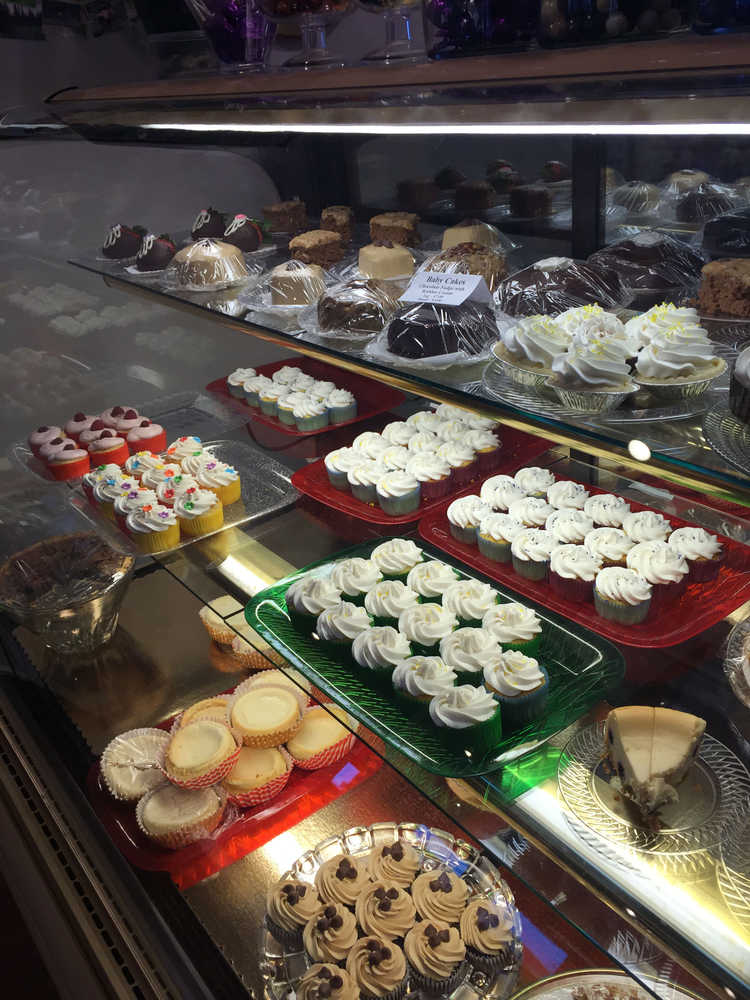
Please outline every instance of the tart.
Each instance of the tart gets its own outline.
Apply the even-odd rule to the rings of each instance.
[[[189,784],[200,780],[213,784],[225,775],[217,773],[223,769],[228,770],[232,762],[237,756],[238,750],[235,739],[228,727],[222,722],[204,718],[197,719],[185,726],[178,728],[172,737],[166,751],[165,766],[166,771],[171,780],[178,784]]]
[[[301,725],[293,737],[286,741],[287,749],[295,761],[312,763],[317,756],[330,750],[350,735],[350,731],[341,721],[349,722],[349,717],[345,710],[339,706],[331,703],[325,707],[321,706],[312,707],[304,714]],[[332,761],[327,758],[318,766],[324,766]]]
[[[266,684],[251,688],[247,688],[236,694],[229,705],[229,715],[232,727],[240,734],[245,745],[260,748],[277,746],[289,740],[299,729],[302,723],[299,701],[288,688],[271,684]]]
[[[213,698],[203,699],[186,708],[180,717],[178,725],[181,728],[195,721],[208,719],[226,724],[227,715],[228,697],[218,696]]]
[[[210,835],[220,823],[223,816],[226,802],[225,797],[213,787],[191,789],[181,788],[165,782],[147,793],[139,800],[136,810],[136,817],[139,827],[148,838],[168,849],[178,849]]]
[[[232,769],[223,781],[223,786],[229,796],[241,796],[245,793],[256,790],[285,775],[291,770],[291,764],[277,748],[252,748],[243,746]]]

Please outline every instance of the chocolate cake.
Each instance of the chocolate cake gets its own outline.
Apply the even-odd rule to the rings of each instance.
[[[329,267],[343,258],[344,252],[341,237],[338,232],[322,230],[312,230],[298,235],[289,242],[289,250],[293,258],[308,264],[316,264],[323,268]]]
[[[677,220],[685,222],[701,222],[715,217],[732,210],[733,206],[732,200],[722,188],[711,184],[704,184],[683,195],[677,202],[675,210]]]
[[[453,167],[445,167],[436,173],[434,180],[435,184],[442,190],[454,189],[459,184],[466,180],[465,174]]]
[[[496,203],[495,189],[490,182],[481,181],[463,181],[455,188],[455,207],[457,211],[470,211],[485,210],[493,207]]]
[[[710,316],[724,315],[750,319],[750,259],[725,259],[711,262],[702,268],[702,278],[698,296],[700,313]]]
[[[618,274],[623,285],[654,300],[646,304],[644,299],[637,302],[636,308],[648,308],[676,290],[694,285],[698,280],[704,261],[701,255],[686,244],[656,232],[646,231],[611,244],[597,251],[588,258],[588,263],[599,270],[603,268],[612,269]]]
[[[552,196],[548,188],[541,184],[533,185],[520,185],[510,190],[510,210],[512,215],[521,218],[541,218],[552,214]]]
[[[671,173],[667,178],[666,182],[667,188],[676,193],[682,194],[709,181],[709,175],[703,171],[692,169],[683,169]]]
[[[371,218],[369,223],[370,233],[370,238],[373,243],[382,242],[390,242],[413,247],[417,246],[422,242],[418,227],[419,216],[413,213],[401,212],[387,212]]]
[[[242,214],[236,214],[221,236],[223,241],[239,249],[243,252],[252,252],[258,249],[263,243],[263,223]]]
[[[304,230],[307,224],[307,209],[305,203],[299,199],[295,199],[272,204],[263,207],[264,218],[273,232],[295,233]]]
[[[450,354],[460,351],[472,356],[478,355],[497,339],[497,328],[493,314],[489,308],[471,303],[466,303],[460,306],[445,306],[433,304],[417,304],[408,306],[398,311],[389,323],[387,336],[389,351],[400,357],[414,359]]]
[[[490,291],[494,291],[499,283],[508,274],[506,258],[501,252],[478,243],[464,242],[455,245],[439,253],[425,265],[425,270],[430,271],[481,275],[485,279]]]
[[[576,261],[570,258],[555,257],[541,260],[513,274],[499,285],[496,296],[498,304],[502,311],[510,315],[525,316],[539,314],[556,315],[571,307],[589,304],[598,304],[606,308],[612,308],[622,300],[624,293],[618,278],[610,269],[595,267],[586,262]]]
[[[380,332],[398,307],[397,302],[382,283],[373,279],[355,279],[331,289],[318,300],[317,312],[320,329],[324,331],[340,330],[360,334],[375,334]]]
[[[163,270],[170,262],[178,250],[176,245],[166,233],[161,235],[147,234],[143,239],[136,258],[135,266],[138,271],[145,272]]]
[[[323,209],[321,215],[321,229],[335,232],[339,234],[343,243],[347,244],[351,242],[353,234],[354,220],[354,214],[350,206],[335,205]]]
[[[109,229],[102,248],[102,255],[109,259],[120,260],[136,256],[140,248],[142,239],[146,234],[146,229],[140,226],[129,227],[123,224],[115,224]]]
[[[750,209],[744,209],[739,211],[720,216],[706,222],[703,231],[702,249],[712,257],[750,257]]]
[[[571,177],[570,167],[566,164],[560,161],[551,160],[546,162],[542,169],[542,178],[548,182],[556,182],[566,180]]]
[[[220,238],[223,236],[226,226],[226,219],[224,214],[209,206],[209,208],[200,210],[193,224],[191,232],[191,236],[193,240],[213,237]]]

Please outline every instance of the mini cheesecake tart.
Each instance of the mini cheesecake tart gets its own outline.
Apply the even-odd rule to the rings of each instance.
[[[171,738],[166,754],[165,770],[170,779],[178,784],[188,784],[198,779],[206,779],[206,783],[213,783],[225,775],[219,774],[223,765],[230,764],[223,770],[228,770],[238,755],[238,748],[232,733],[226,725],[211,719],[198,719],[185,726],[179,728]]]
[[[350,731],[343,725],[341,720],[350,721],[347,712],[338,705],[331,704],[325,707],[319,706],[313,707],[306,711],[302,720],[302,724],[293,737],[287,741],[287,749],[295,761],[309,762],[342,741],[350,735]]]
[[[291,765],[278,748],[259,748],[243,747],[234,766],[223,782],[224,788],[230,796],[237,796],[258,789],[287,774]]]
[[[165,783],[149,792],[139,800],[136,811],[138,825],[146,836],[168,849],[178,849],[208,836],[221,823],[227,798],[213,787],[188,789]]]
[[[261,747],[277,746],[289,740],[299,730],[302,723],[299,702],[295,696],[288,688],[268,684],[247,690],[233,699],[230,705],[230,718],[232,727],[241,734],[244,744],[248,746]]]
[[[180,729],[193,722],[206,719],[226,724],[228,698],[223,696],[213,698],[203,699],[186,708],[179,719],[178,725]]]

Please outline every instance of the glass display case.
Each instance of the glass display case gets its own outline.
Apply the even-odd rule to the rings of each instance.
[[[0,721],[2,807],[17,833],[9,881],[32,917],[36,898],[50,897],[79,944],[80,964],[115,996],[330,996],[332,979],[306,971],[316,961],[361,995],[486,997],[709,998],[750,996],[750,802],[747,635],[750,474],[743,351],[749,338],[747,49],[738,38],[690,37],[599,48],[521,52],[428,64],[177,80],[60,94],[4,119],[0,236],[5,420],[0,478],[2,650]],[[103,646],[92,623],[78,643],[76,614],[112,586],[120,583],[118,627]],[[277,771],[249,779],[237,762],[255,755]],[[196,764],[196,727],[203,727],[212,763]],[[49,627],[51,608],[66,621],[64,649]],[[445,966],[429,957],[456,940],[460,949]],[[288,911],[321,893],[302,924]],[[465,893],[454,912],[431,899]]]

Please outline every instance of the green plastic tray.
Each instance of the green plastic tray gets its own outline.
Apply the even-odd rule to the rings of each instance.
[[[380,538],[342,551],[335,557],[310,565],[259,593],[248,604],[244,613],[250,626],[326,694],[389,744],[430,772],[446,777],[469,777],[488,773],[534,750],[575,721],[606,696],[609,690],[624,679],[625,663],[620,651],[610,642],[581,627],[564,620],[491,580],[498,593],[509,601],[518,601],[534,608],[543,625],[539,661],[547,668],[550,682],[546,712],[542,718],[502,738],[495,751],[479,759],[461,749],[451,750],[428,723],[416,723],[351,660],[351,666],[329,658],[312,635],[291,623],[287,613],[285,597],[288,586],[311,570],[324,577],[338,559],[354,556],[368,557]],[[464,577],[487,580],[429,545],[421,544],[425,555],[452,564]]]

